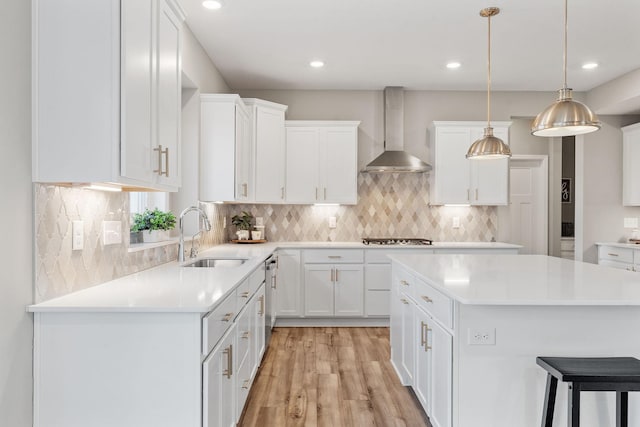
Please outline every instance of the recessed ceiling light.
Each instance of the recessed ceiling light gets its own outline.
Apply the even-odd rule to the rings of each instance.
[[[202,2],[202,6],[208,9],[212,10],[216,10],[221,8],[223,4],[222,0],[205,0]]]
[[[583,69],[588,70],[594,69],[598,67],[598,63],[594,62],[586,62],[588,63],[584,63],[582,66]]]
[[[457,62],[450,62],[446,64],[446,67],[449,69],[456,69],[460,67],[461,65],[461,63]]]
[[[313,60],[315,61],[311,61],[309,65],[314,68],[321,68],[325,65],[323,61],[317,60]]]

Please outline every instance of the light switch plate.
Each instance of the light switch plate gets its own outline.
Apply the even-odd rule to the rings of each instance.
[[[122,227],[120,221],[103,221],[102,225],[103,233],[103,243],[106,247],[106,245],[120,244],[122,241]]]
[[[73,220],[72,223],[72,250],[83,250],[84,234],[84,226],[82,220]]]
[[[629,228],[634,229],[638,228],[638,218],[636,217],[625,217],[624,220],[624,228]]]

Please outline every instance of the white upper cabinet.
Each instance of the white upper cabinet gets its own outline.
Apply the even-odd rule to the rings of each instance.
[[[637,166],[640,159],[640,123],[622,127],[623,139],[623,206],[640,206],[640,170]]]
[[[123,186],[175,192],[180,186],[180,117],[181,69],[180,52],[183,12],[175,0],[97,0],[90,3],[53,0],[34,0],[33,8],[33,182],[69,183],[108,182]]]
[[[470,145],[476,140],[483,136],[485,122],[434,122],[430,130],[432,157],[434,169],[431,175],[431,203],[436,205],[445,204],[498,205],[508,205],[508,188],[509,166],[508,159],[468,160],[465,156]],[[508,132],[511,122],[492,122],[495,136],[509,144]]]
[[[255,201],[266,203],[283,203],[285,199],[285,132],[284,125],[287,106],[267,101],[252,98],[243,100],[249,109],[249,117],[251,125],[251,142],[255,155]]]
[[[286,203],[330,203],[357,204],[357,143],[358,121],[286,121]]]
[[[251,201],[253,194],[252,170],[253,160],[251,146],[249,115],[248,110],[238,95],[230,94],[201,94],[201,111],[200,166],[200,199],[204,201]]]

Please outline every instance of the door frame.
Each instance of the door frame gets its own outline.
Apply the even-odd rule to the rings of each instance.
[[[533,161],[539,163],[540,173],[538,179],[540,181],[541,199],[542,203],[538,206],[535,214],[542,218],[542,224],[544,239],[543,245],[546,249],[546,254],[549,255],[549,235],[550,231],[549,224],[549,171],[549,155],[535,155],[527,154],[525,155],[514,155],[510,158],[509,167],[509,174],[512,167],[517,165],[521,162],[529,162]],[[498,220],[500,225],[500,217],[508,216],[510,211],[511,201],[508,206],[498,207]],[[498,233],[503,236],[510,234],[510,230]],[[509,197],[511,187],[509,185]]]

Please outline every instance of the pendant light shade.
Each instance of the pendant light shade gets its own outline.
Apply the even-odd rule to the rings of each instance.
[[[488,18],[488,50],[487,73],[487,126],[484,130],[484,134],[482,138],[475,141],[469,148],[465,158],[472,159],[486,159],[507,158],[511,157],[511,151],[508,145],[504,143],[501,139],[494,136],[490,121],[491,70],[491,17],[497,15],[501,10],[496,7],[491,7],[480,10],[480,16]]]
[[[568,88],[567,83],[567,41],[568,19],[568,0],[564,1],[564,42],[563,65],[564,83],[563,88],[558,91],[559,95],[558,100],[539,113],[533,123],[531,129],[531,133],[536,136],[547,137],[558,137],[585,134],[599,130],[601,126],[597,116],[584,104],[572,99],[572,89]]]

